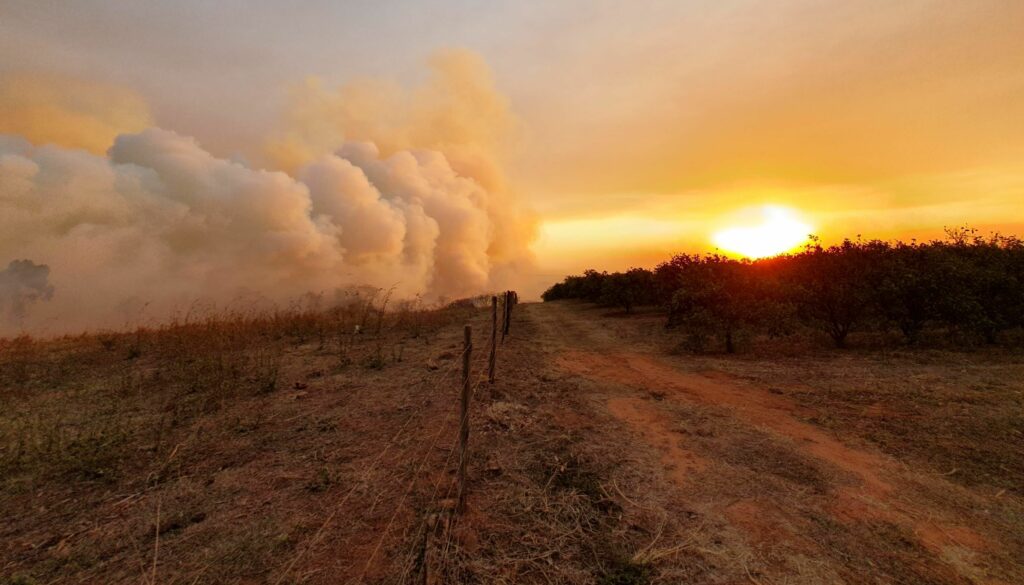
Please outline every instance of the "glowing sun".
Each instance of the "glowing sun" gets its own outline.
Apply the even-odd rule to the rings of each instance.
[[[812,228],[798,219],[793,211],[785,207],[773,206],[765,206],[758,209],[759,223],[726,228],[714,234],[712,240],[716,246],[726,252],[750,258],[760,258],[773,256],[790,251],[807,241]]]

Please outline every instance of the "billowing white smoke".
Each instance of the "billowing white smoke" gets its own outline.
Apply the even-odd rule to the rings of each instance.
[[[221,304],[290,300],[309,292],[326,292],[357,285],[394,288],[398,297],[448,298],[516,286],[533,262],[529,248],[536,222],[509,188],[500,164],[514,120],[483,59],[467,50],[445,50],[430,59],[430,73],[419,85],[408,87],[376,81],[356,81],[332,89],[314,78],[294,90],[278,130],[261,145],[249,145],[247,157],[261,162],[251,166],[212,155],[191,138],[153,127],[143,99],[127,89],[49,76],[0,76],[0,266],[21,258],[49,266],[51,288],[37,265],[11,264],[18,280],[0,281],[2,310],[17,317],[0,319],[0,335],[13,333],[12,322],[33,332],[52,333],[162,319],[173,311],[186,311],[198,299]],[[40,290],[13,284],[30,272],[43,278]]]
[[[248,294],[278,300],[355,284],[396,287],[399,295],[449,296],[476,293],[505,283],[495,281],[525,260],[526,242],[519,242],[508,253],[509,213],[479,182],[455,172],[443,153],[431,150],[402,150],[382,158],[372,143],[347,143],[332,154],[321,155],[293,173],[259,170],[209,154],[192,139],[154,128],[118,137],[106,157],[55,146],[36,146],[16,137],[0,137],[0,262],[20,257],[47,264],[55,291],[52,302],[34,304],[23,325],[30,330],[57,332],[96,326],[119,326],[139,318],[159,318],[200,298],[226,303]]]

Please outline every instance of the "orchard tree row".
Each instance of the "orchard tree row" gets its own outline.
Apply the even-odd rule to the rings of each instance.
[[[939,333],[958,344],[996,343],[1024,327],[1024,241],[1000,235],[981,237],[972,229],[947,230],[947,239],[927,242],[890,242],[860,239],[826,247],[816,239],[798,253],[757,260],[739,260],[716,254],[678,255],[650,270],[639,268],[613,273],[590,271],[566,278],[543,293],[543,300],[579,299],[632,311],[636,306],[657,305],[667,310],[669,327],[683,327],[696,350],[718,342],[727,352],[735,352],[737,340],[755,334],[786,335],[804,326],[825,332],[838,347],[844,347],[852,331],[897,331],[908,344],[918,343],[924,333]]]

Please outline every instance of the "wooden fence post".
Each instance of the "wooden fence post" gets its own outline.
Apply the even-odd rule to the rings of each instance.
[[[511,315],[511,291],[505,291],[504,295],[503,314],[502,341],[509,333],[509,323]]]
[[[464,329],[464,346],[462,370],[462,382],[460,416],[460,455],[458,471],[458,512],[463,510],[466,492],[466,474],[469,427],[470,375],[470,363],[472,347],[471,334],[471,325],[466,325]]]
[[[502,296],[502,300],[501,304],[502,310],[501,337],[501,342],[503,343],[505,339],[506,333],[507,310],[508,296],[506,291]]]
[[[489,384],[493,384],[495,380],[496,352],[497,328],[497,311],[498,301],[497,296],[492,296],[491,303],[491,329],[490,350],[488,366],[488,378]]]

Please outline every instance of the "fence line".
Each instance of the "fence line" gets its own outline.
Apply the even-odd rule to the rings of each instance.
[[[437,507],[439,490],[455,451],[459,450],[458,476],[455,482],[450,481],[438,513],[428,512],[429,517],[444,516],[445,541],[441,563],[446,559],[451,539],[451,519],[463,510],[468,490],[466,471],[471,451],[469,445],[470,407],[478,389],[485,381],[492,385],[496,377],[497,345],[498,329],[501,328],[501,342],[509,335],[513,309],[519,299],[515,291],[505,291],[502,295],[502,323],[498,323],[498,295],[491,296],[490,352],[479,352],[477,361],[473,359],[472,327],[468,324],[464,327],[462,359],[453,361],[430,386],[429,394],[435,394],[461,366],[458,433],[447,455],[438,479],[434,485],[428,505],[431,509]],[[421,411],[414,410],[405,419],[399,428],[384,444],[383,448],[357,474],[358,479],[337,503],[314,534],[291,559],[275,581],[274,585],[282,584],[296,566],[320,541],[335,518],[356,491],[368,485],[370,477]],[[418,462],[404,491],[379,538],[359,577],[361,584],[390,532],[403,505],[411,494],[426,464],[454,413],[453,409],[448,411],[426,449],[418,458]],[[415,570],[415,555],[402,573],[403,581],[409,570]],[[430,533],[437,526],[427,526],[423,547],[428,545]],[[453,505],[447,506],[449,497],[457,487],[457,497]],[[422,557],[424,576],[429,569],[425,553]],[[472,369],[474,365],[480,369],[476,380],[472,381]],[[415,445],[406,453],[415,451]]]
[[[438,496],[440,485],[444,480],[449,463],[461,443],[460,437],[456,436],[447,455],[440,475],[433,488],[427,508],[432,511],[438,503]],[[432,522],[439,517],[438,513],[428,512],[426,523],[427,532],[421,542],[413,542],[412,563],[407,562],[399,582],[404,582],[405,577],[408,573],[414,567],[418,549],[425,549],[428,545]],[[449,480],[444,496],[440,501],[444,503],[441,509],[441,513],[455,511],[457,507],[455,501],[451,499],[452,492],[458,484]],[[473,385],[471,392],[471,398],[475,397],[477,390],[485,380],[482,375]],[[425,571],[427,561],[426,550],[422,550],[423,554],[422,558]],[[465,415],[468,421],[468,411]]]
[[[460,389],[460,415],[458,434],[447,454],[440,476],[434,485],[428,505],[428,512],[423,521],[422,540],[414,543],[410,560],[403,563],[402,582],[411,570],[415,570],[417,557],[420,559],[424,583],[430,583],[429,574],[431,566],[430,545],[439,525],[443,531],[445,542],[440,563],[444,566],[450,544],[452,524],[464,508],[467,491],[466,469],[469,457],[469,427],[470,407],[478,389],[484,382],[493,383],[496,358],[497,324],[497,296],[491,296],[491,348],[486,357],[487,368],[485,373],[482,367],[475,383],[471,383],[473,363],[483,365],[483,354],[479,360],[473,360],[472,327],[466,324],[463,331],[462,374]],[[425,462],[425,458],[415,473],[364,569],[365,574],[390,531],[394,520],[401,509],[402,504],[414,488],[419,470]],[[444,506],[435,513],[438,491],[456,449],[460,450],[456,482],[449,482],[443,501]],[[513,291],[506,291],[503,331],[508,328],[508,321],[511,317],[511,309],[517,297]],[[443,424],[427,452],[431,452],[443,429]],[[448,500],[453,489],[457,489],[457,496],[450,506]],[[421,554],[416,554],[416,548],[421,548]],[[450,417],[446,415],[445,424]]]
[[[423,456],[414,472],[407,488],[395,508],[393,513],[366,563],[357,583],[362,583],[369,568],[381,547],[404,503],[414,488],[418,476],[442,433],[445,429],[445,424],[451,416],[451,411],[449,411],[430,444],[424,452]]]
[[[460,433],[449,452],[446,458],[441,477],[435,484],[431,498],[430,507],[436,503],[436,495],[442,479],[456,447],[460,447],[460,476],[457,482],[449,484],[445,499],[450,495],[454,486],[458,485],[460,498],[465,497],[464,465],[466,461],[466,436],[462,432],[468,432],[469,409],[468,405],[486,378],[482,375],[470,386],[469,381],[469,366],[471,355],[471,327],[467,324],[464,329],[463,373],[462,400],[460,411]],[[444,430],[446,424],[451,417],[453,411],[449,411],[422,457],[394,511],[365,565],[357,583],[361,583],[390,531],[405,501],[413,490],[419,475],[426,461]],[[461,512],[463,503],[461,498],[454,507],[454,511]],[[403,572],[403,579],[407,572],[406,568]]]
[[[497,296],[491,296],[491,321],[490,350],[488,358],[488,380],[491,385],[495,380],[496,356],[497,324],[497,311],[498,301]]]
[[[280,585],[290,573],[299,560],[313,548],[320,540],[328,527],[350,498],[360,487],[364,487],[372,473],[383,458],[390,450],[412,421],[420,412],[413,410],[398,429],[385,444],[383,449],[362,469],[359,478],[341,499],[307,543],[309,543],[293,557],[283,572],[273,584]],[[443,372],[441,377],[432,385],[432,390],[436,391],[441,385],[456,369],[454,363]]]

